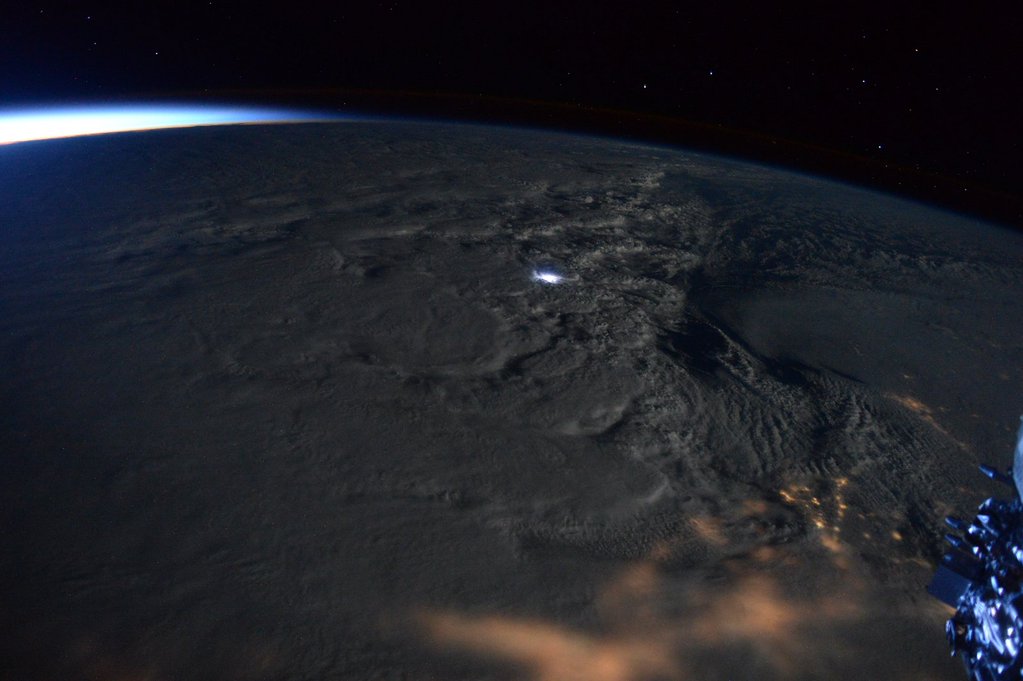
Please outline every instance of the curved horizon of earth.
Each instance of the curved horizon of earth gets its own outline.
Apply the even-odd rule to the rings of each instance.
[[[923,592],[941,551],[941,518],[995,492],[975,464],[1008,462],[1022,400],[1023,235],[979,221],[823,179],[687,151],[533,130],[417,122],[349,122],[179,129],[0,147],[0,492],[4,550],[0,556],[0,677],[112,679],[506,679],[628,681],[651,679],[959,679],[963,668],[947,654],[942,625],[950,610]]]

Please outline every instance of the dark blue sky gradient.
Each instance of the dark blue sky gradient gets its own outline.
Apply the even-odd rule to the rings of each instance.
[[[444,2],[276,3],[274,7],[222,2],[176,3],[159,1],[142,3],[17,3],[0,18],[0,94],[6,103],[252,90],[269,91],[305,89],[380,90],[563,103],[560,127],[573,127],[571,109],[605,108],[682,119],[877,161],[879,181],[928,199],[1023,224],[1019,209],[1022,96],[1023,51],[1010,3],[937,7],[938,3],[822,3],[813,11],[769,3],[537,3]],[[392,97],[387,106],[400,112],[402,105]],[[604,131],[615,134],[617,125],[609,119]]]

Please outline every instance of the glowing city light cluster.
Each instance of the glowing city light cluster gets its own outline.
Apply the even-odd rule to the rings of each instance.
[[[136,105],[57,107],[26,109],[0,109],[0,144],[120,132],[201,126],[237,124],[276,123],[321,120],[326,117],[282,109],[181,104],[177,105]]]

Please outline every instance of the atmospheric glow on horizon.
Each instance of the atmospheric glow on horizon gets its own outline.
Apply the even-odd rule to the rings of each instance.
[[[562,282],[564,278],[562,276],[552,272],[546,271],[537,271],[533,273],[533,279],[550,284],[557,284]]]
[[[278,123],[323,120],[329,118],[295,110],[230,106],[190,105],[122,105],[111,106],[46,107],[34,109],[0,110],[0,145],[21,142],[110,133],[201,126],[264,123]]]

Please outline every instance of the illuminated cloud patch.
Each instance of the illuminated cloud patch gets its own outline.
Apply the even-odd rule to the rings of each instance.
[[[323,120],[329,117],[283,109],[201,105],[123,105],[111,106],[55,107],[30,109],[0,110],[0,144],[119,132],[200,126],[265,123],[278,123]]]
[[[558,284],[563,281],[564,277],[551,271],[542,270],[540,271],[534,271],[533,275],[533,279],[547,284]]]
[[[910,610],[864,561],[855,528],[859,527],[847,501],[855,486],[847,477],[832,479],[829,493],[814,490],[812,485],[789,483],[776,498],[747,498],[718,514],[689,515],[686,530],[653,546],[647,556],[626,564],[595,590],[592,619],[582,625],[498,611],[416,608],[408,615],[426,647],[439,651],[468,653],[524,681],[704,681],[738,678],[774,679],[875,678],[871,670],[884,668],[884,679],[919,681],[940,678],[944,659],[904,653],[908,646],[938,647],[920,633],[939,630],[948,613],[937,605]],[[711,566],[678,569],[693,556],[705,556]],[[928,564],[903,566],[916,571],[911,584],[933,569]]]

